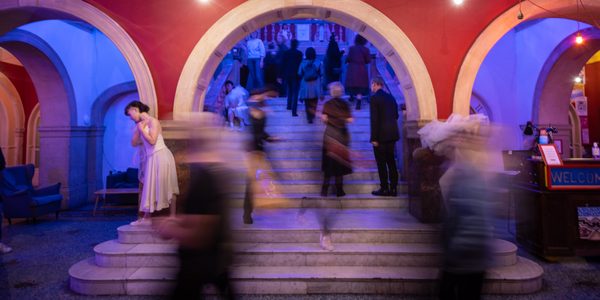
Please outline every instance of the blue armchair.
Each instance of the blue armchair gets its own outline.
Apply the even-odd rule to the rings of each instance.
[[[34,174],[34,167],[31,163],[27,165],[9,167],[0,172],[0,195],[3,201],[3,205],[4,217],[7,218],[11,225],[11,218],[31,218],[36,219],[36,217],[54,212],[57,219],[61,205],[62,195],[59,193],[60,189],[60,183],[50,186],[38,189],[34,189],[31,182]]]

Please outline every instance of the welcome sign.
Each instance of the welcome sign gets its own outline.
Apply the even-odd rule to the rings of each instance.
[[[572,166],[560,166],[548,167],[547,172],[547,183],[548,189],[557,190],[600,189],[600,167],[597,165],[580,165],[576,166],[570,165]]]

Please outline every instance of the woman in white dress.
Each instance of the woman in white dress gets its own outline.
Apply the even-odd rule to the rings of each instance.
[[[131,225],[136,225],[149,224],[151,213],[157,212],[169,207],[171,203],[179,192],[175,161],[173,155],[166,146],[162,134],[162,129],[159,121],[148,114],[149,107],[140,101],[133,101],[125,107],[125,114],[131,118],[136,124],[132,139],[132,146],[143,146],[146,158],[141,160],[145,165],[140,167],[142,174],[142,189],[139,210],[142,215],[140,219],[131,223]]]

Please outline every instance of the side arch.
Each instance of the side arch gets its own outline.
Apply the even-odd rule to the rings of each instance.
[[[8,77],[4,74],[0,72],[0,128],[3,128],[0,132],[0,145],[1,146],[8,165],[13,165],[21,163],[25,116],[23,107],[20,96],[16,88]]]

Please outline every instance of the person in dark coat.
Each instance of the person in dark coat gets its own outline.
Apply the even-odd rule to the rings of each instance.
[[[287,109],[292,111],[292,116],[297,116],[297,109],[299,86],[299,81],[298,70],[303,58],[303,53],[297,49],[298,47],[298,42],[295,38],[291,42],[291,48],[287,50],[283,53],[283,64],[281,72],[283,79],[287,86]]]
[[[371,82],[371,90],[373,94],[371,98],[370,109],[370,122],[371,134],[370,141],[373,145],[374,152],[380,180],[380,189],[372,192],[373,195],[380,196],[397,196],[398,174],[395,158],[395,144],[399,139],[399,131],[397,122],[399,117],[398,106],[394,98],[383,90],[384,82],[381,77],[375,77]]]
[[[0,147],[0,171],[4,170],[6,167],[6,163],[5,158],[2,152],[2,150]]]
[[[343,52],[339,50],[338,44],[335,40],[335,35],[331,35],[326,53],[325,60],[324,60],[326,83],[327,85],[333,82],[340,81],[341,71],[341,59]]]
[[[350,47],[346,61],[348,65],[345,85],[346,87],[346,92],[351,96],[350,101],[354,101],[355,96],[357,100],[356,107],[358,111],[361,107],[361,100],[363,96],[369,96],[369,79],[367,66],[371,63],[370,51],[366,46],[367,40],[359,34],[355,38],[354,45]]]
[[[321,193],[322,197],[327,195],[331,177],[335,176],[336,194],[339,197],[344,196],[343,185],[343,176],[352,173],[352,168],[349,149],[350,141],[350,137],[347,124],[352,121],[351,109],[348,103],[340,97],[345,93],[342,84],[338,82],[334,82],[329,85],[330,94],[332,98],[323,105],[322,118],[326,124],[326,128],[324,133],[323,142],[322,170],[324,174],[324,178]]]

